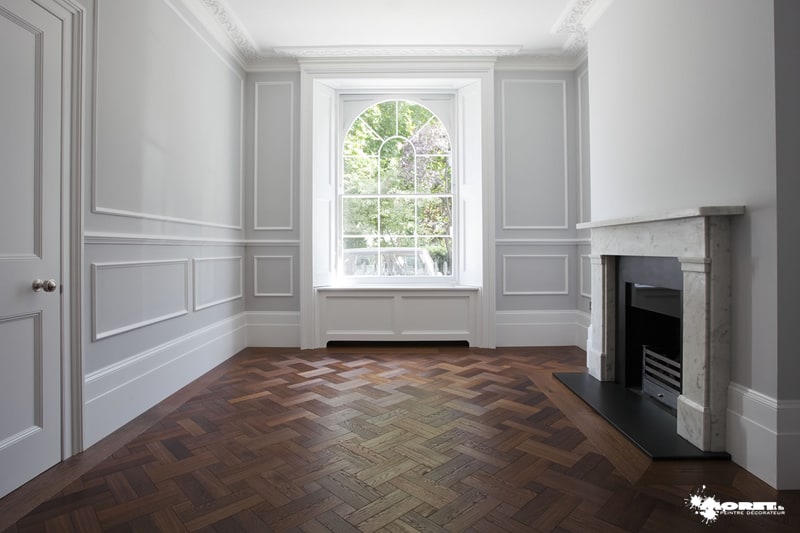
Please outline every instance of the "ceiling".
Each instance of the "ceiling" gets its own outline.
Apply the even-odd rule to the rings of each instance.
[[[585,33],[580,21],[594,0],[201,0],[204,5],[223,27],[245,58],[250,61],[275,57],[420,56],[578,56],[585,46]]]

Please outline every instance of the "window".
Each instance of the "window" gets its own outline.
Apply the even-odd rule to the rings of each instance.
[[[342,276],[350,278],[433,278],[452,277],[454,253],[454,186],[450,135],[441,120],[426,106],[408,100],[395,99],[376,103],[358,115],[347,130],[341,146],[339,195],[338,202],[340,216],[338,241]]]

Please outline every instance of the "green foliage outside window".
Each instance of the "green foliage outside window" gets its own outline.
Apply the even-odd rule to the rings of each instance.
[[[353,276],[376,276],[399,275],[410,276],[451,275],[453,251],[453,191],[450,138],[442,122],[425,106],[404,100],[393,100],[380,103],[364,111],[351,126],[344,140],[342,193],[340,198],[342,218],[342,244],[345,274]]]

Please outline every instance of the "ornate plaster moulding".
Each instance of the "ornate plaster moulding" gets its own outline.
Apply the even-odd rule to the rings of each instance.
[[[267,65],[277,60],[318,58],[323,59],[373,57],[396,57],[401,58],[418,57],[493,57],[497,58],[522,57],[529,61],[542,60],[546,63],[554,58],[560,58],[574,64],[585,55],[587,42],[586,19],[596,20],[599,15],[613,0],[573,0],[550,31],[557,34],[571,34],[561,50],[529,50],[517,45],[474,46],[353,46],[307,47],[277,47],[270,51],[259,50],[252,38],[224,0],[200,0],[236,48],[247,67],[257,67]]]
[[[605,9],[610,5],[613,0],[574,0],[562,14],[550,31],[555,34],[571,34],[563,48],[566,54],[581,55],[585,52],[588,42],[587,31]]]
[[[251,36],[247,33],[240,21],[233,15],[226,3],[216,0],[200,0],[203,4],[226,33],[228,37],[235,45],[241,55],[247,62],[259,59],[261,55],[257,49],[254,41]]]
[[[372,57],[499,57],[517,55],[523,47],[517,45],[501,46],[340,46],[318,47],[276,47],[274,51],[276,55],[285,57],[306,58],[339,58]]]

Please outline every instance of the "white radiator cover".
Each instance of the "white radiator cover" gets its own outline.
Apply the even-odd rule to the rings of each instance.
[[[476,287],[416,288],[372,287],[350,288],[317,288],[317,347],[323,347],[330,341],[466,341],[475,346],[478,338],[480,289]]]

